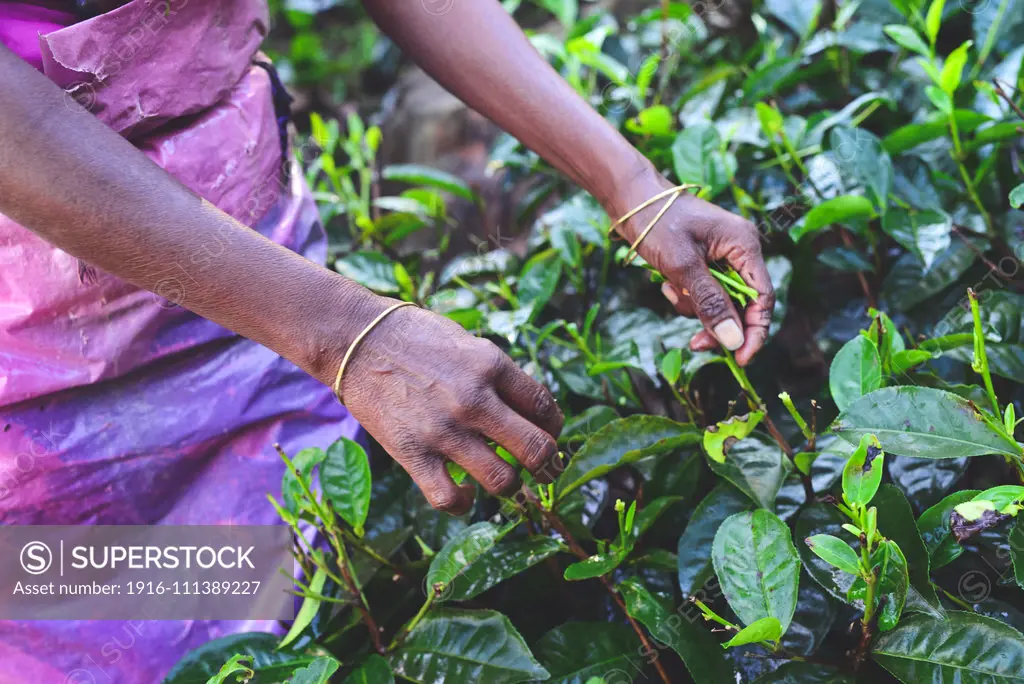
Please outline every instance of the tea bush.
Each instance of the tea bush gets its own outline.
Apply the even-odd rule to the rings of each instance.
[[[582,94],[677,182],[700,185],[702,196],[750,218],[761,228],[778,297],[770,343],[747,375],[727,354],[689,351],[686,342],[700,324],[671,315],[657,291],[660,277],[639,260],[623,267],[625,248],[610,241],[608,216],[513,139],[499,140],[491,161],[509,183],[530,183],[518,216],[530,229],[525,260],[500,240],[471,253],[447,254],[450,200],[481,201],[472,187],[439,171],[413,166],[385,167],[382,179],[408,188],[393,197],[372,194],[380,132],[353,115],[345,127],[314,117],[307,169],[327,219],[346,226],[348,247],[334,267],[376,291],[422,304],[496,341],[558,396],[569,417],[560,439],[566,463],[555,484],[538,487],[524,471],[524,489],[507,501],[480,496],[473,512],[457,519],[433,512],[401,470],[349,441],[289,455],[281,494],[270,499],[296,536],[303,607],[285,638],[250,633],[212,642],[179,663],[168,682],[544,682],[846,683],[868,681],[1024,683],[1024,524],[1024,449],[1015,437],[1024,361],[1020,259],[1024,252],[1021,78],[1024,1],[765,0],[736,28],[717,34],[690,6],[670,1],[621,23],[600,10],[580,16],[575,0],[537,0],[564,24],[564,39],[534,34],[534,44]],[[400,258],[396,245],[417,231],[434,231],[437,248]],[[730,289],[743,304],[743,284]]]

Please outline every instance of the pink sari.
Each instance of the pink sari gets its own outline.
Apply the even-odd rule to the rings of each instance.
[[[358,435],[359,426],[320,384],[272,352],[112,276],[82,268],[77,261],[0,214],[0,524],[266,524],[278,522],[264,495],[279,492],[283,467],[271,446],[278,441],[290,452]],[[269,26],[265,0],[133,0],[118,9],[84,21],[50,3],[0,3],[0,40],[51,78],[80,103],[195,192],[268,237],[322,264],[326,257],[326,239],[301,172],[283,173],[280,111],[275,111],[272,79],[257,50]],[[0,684],[153,684],[185,653],[209,640],[241,631],[271,631],[274,624],[226,622],[0,622]],[[172,298],[177,273],[167,272],[165,296]],[[210,267],[216,267],[217,244],[209,249]]]

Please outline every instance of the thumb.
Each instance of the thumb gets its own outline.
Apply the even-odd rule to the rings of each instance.
[[[706,329],[722,346],[730,351],[738,350],[744,344],[744,335],[741,320],[731,300],[720,283],[712,276],[705,263],[701,263],[690,270],[686,277],[682,294],[689,293],[695,313]]]

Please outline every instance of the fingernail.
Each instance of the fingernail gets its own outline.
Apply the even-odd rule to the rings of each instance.
[[[678,296],[675,291],[668,283],[664,283],[661,288],[663,294],[670,302],[675,307],[678,303]]]
[[[744,339],[743,333],[735,321],[728,319],[715,326],[713,332],[718,341],[730,351],[734,351],[738,349],[742,346]]]

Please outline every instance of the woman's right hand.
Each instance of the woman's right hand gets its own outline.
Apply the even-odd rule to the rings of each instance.
[[[462,327],[442,316],[411,306],[393,311],[371,331],[354,352],[343,377],[341,391],[346,407],[416,482],[433,508],[455,514],[467,512],[473,503],[474,487],[468,483],[457,487],[445,467],[448,460],[459,464],[492,495],[509,496],[519,487],[518,472],[486,444],[489,439],[505,448],[541,483],[551,483],[561,470],[556,439],[562,429],[563,415],[548,390],[525,373],[492,342],[469,335]]]

